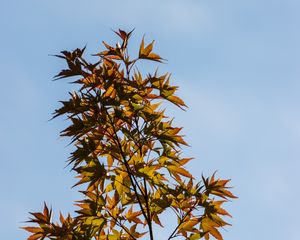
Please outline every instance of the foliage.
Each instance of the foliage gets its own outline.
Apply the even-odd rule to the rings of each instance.
[[[187,106],[175,93],[178,87],[170,85],[170,74],[160,75],[156,72],[143,77],[136,65],[139,60],[163,61],[162,57],[152,52],[154,41],[146,46],[142,39],[137,58],[131,59],[128,53],[128,41],[132,33],[120,30],[116,33],[122,41],[114,47],[103,42],[106,49],[96,55],[100,60],[92,64],[83,58],[85,48],[72,51],[63,51],[58,56],[67,62],[68,68],[57,75],[57,79],[78,76],[80,77],[72,83],[80,84],[79,90],[70,94],[69,100],[61,102],[63,106],[54,112],[54,117],[65,115],[71,121],[71,125],[61,132],[61,136],[71,137],[76,149],[71,154],[69,161],[79,180],[74,186],[82,185],[84,198],[76,203],[78,207],[75,217],[60,215],[60,224],[51,221],[52,210],[45,204],[43,212],[31,213],[30,222],[36,223],[37,227],[23,227],[32,234],[27,240],[48,239],[84,240],[89,239],[101,240],[134,239],[148,236],[151,240],[155,239],[153,228],[154,223],[162,227],[161,214],[169,209],[179,221],[167,239],[178,237],[193,240],[203,238],[208,239],[212,236],[219,240],[223,239],[218,228],[228,225],[221,216],[230,216],[228,212],[222,208],[222,204],[235,196],[228,190],[228,180],[215,179],[215,174],[209,178],[202,177],[202,181],[197,183],[185,166],[192,158],[181,157],[181,145],[187,145],[180,133],[181,128],[173,126],[172,119],[168,118],[160,107],[161,103],[165,100],[183,109]]]

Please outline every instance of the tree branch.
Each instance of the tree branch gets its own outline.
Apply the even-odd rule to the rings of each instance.
[[[105,109],[106,113],[109,119],[111,126],[113,129],[115,135],[115,139],[113,139],[118,147],[120,151],[120,153],[122,157],[126,168],[128,172],[128,174],[136,196],[141,210],[143,215],[146,220],[150,230],[149,220],[141,202],[136,186],[138,186],[139,189],[144,198],[144,196],[132,173],[129,165],[124,154],[118,135],[110,115],[107,110],[105,107]]]
[[[184,222],[186,217],[194,210],[197,203],[197,200],[194,204],[184,216],[180,221],[179,223],[171,234],[168,239],[169,240],[175,237],[175,235],[179,228]]]

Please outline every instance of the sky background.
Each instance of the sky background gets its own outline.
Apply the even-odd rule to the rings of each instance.
[[[169,115],[174,116],[177,124],[184,127],[184,133],[191,148],[184,148],[185,155],[195,157],[188,167],[199,180],[202,173],[207,176],[218,170],[218,177],[232,179],[233,192],[240,198],[226,205],[234,218],[229,220],[233,225],[222,231],[225,240],[282,239],[299,240],[300,189],[299,185],[300,151],[300,29],[300,2],[296,0],[255,0],[249,1],[227,0],[155,0],[149,1],[53,0],[49,1],[33,0],[0,0],[0,50],[1,88],[0,161],[1,165],[0,184],[0,238],[6,240],[25,239],[29,235],[19,228],[28,218],[28,212],[41,210],[44,200],[52,206],[56,216],[60,209],[64,214],[74,210],[72,202],[81,198],[76,189],[70,189],[75,180],[65,165],[72,148],[67,146],[69,140],[58,138],[59,133],[68,123],[62,119],[50,120],[53,111],[60,106],[57,101],[67,99],[67,93],[75,87],[63,81],[52,82],[52,77],[65,67],[64,62],[49,55],[87,45],[87,54],[98,53],[102,48],[101,41],[113,42],[117,39],[111,29],[135,30],[131,44],[133,48],[137,46],[145,33],[147,42],[156,39],[156,52],[168,60],[168,64],[160,65],[160,71],[172,72],[173,83],[180,86],[179,94],[190,108],[184,112],[172,108],[168,109]],[[149,65],[149,71],[158,65]],[[163,232],[159,239],[166,237]],[[167,223],[171,217],[166,216]]]

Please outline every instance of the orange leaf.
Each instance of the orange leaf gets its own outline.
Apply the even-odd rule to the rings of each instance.
[[[171,172],[175,172],[181,175],[189,178],[193,178],[193,176],[185,169],[180,167],[172,166],[168,166],[168,168]]]
[[[43,230],[39,227],[23,227],[21,228],[27,231],[32,233],[36,233],[43,232]]]
[[[175,105],[180,106],[185,106],[186,108],[186,106],[183,100],[176,96],[171,95],[173,96],[168,96],[167,99],[168,100],[175,104]]]

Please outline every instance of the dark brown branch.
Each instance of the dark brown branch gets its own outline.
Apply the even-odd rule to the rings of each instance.
[[[149,228],[150,239],[153,240],[154,240],[152,225],[152,219],[150,211],[149,201],[147,187],[146,179],[144,177],[143,179],[145,195],[145,199],[147,215],[149,220],[148,224]],[[135,118],[135,122],[137,130],[139,134],[140,137],[141,135],[141,133],[139,129],[138,120],[139,119]],[[139,149],[141,157],[142,155],[142,146],[137,146]],[[150,156],[149,154],[148,157]]]
[[[131,172],[130,166],[129,165],[124,154],[119,138],[111,117],[106,108],[105,109],[106,113],[109,119],[111,125],[113,129],[115,135],[115,139],[113,138],[120,151],[120,153],[122,157],[126,168],[128,172],[128,174],[136,196],[141,210],[143,215],[147,222],[150,229],[149,222],[150,222],[144,209],[139,196],[136,186],[137,185],[140,190],[141,193],[144,197],[143,193],[140,188],[136,181],[136,180]]]
[[[118,221],[118,219],[113,216],[110,212],[110,211],[107,210],[106,212],[108,213],[111,218],[115,221],[117,225],[121,227],[122,229],[126,231],[127,234],[129,234],[129,236],[133,238],[135,240],[137,239],[128,231],[128,230],[122,223]]]
[[[196,205],[197,205],[198,202],[196,201],[194,204],[184,216],[180,221],[179,223],[171,234],[168,239],[169,240],[175,237],[175,235],[179,228],[184,222],[186,217],[194,210]]]

